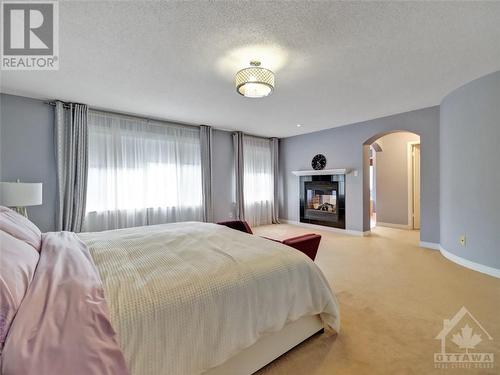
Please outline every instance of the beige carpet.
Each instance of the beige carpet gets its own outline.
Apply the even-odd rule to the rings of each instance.
[[[314,336],[258,372],[259,375],[312,374],[500,374],[500,280],[459,266],[442,257],[438,251],[419,248],[418,243],[419,232],[384,228],[376,228],[370,237],[358,237],[282,224],[255,228],[255,233],[280,239],[309,232],[321,233],[323,237],[316,261],[329,281],[340,303],[342,328],[339,335],[324,334]],[[440,351],[440,341],[434,339],[443,327],[443,319],[451,319],[463,305],[468,309],[494,339],[490,340],[480,331],[482,341],[471,352],[487,352],[496,355],[494,369],[436,369],[434,365],[434,353]],[[450,352],[465,352],[448,340],[446,348]]]

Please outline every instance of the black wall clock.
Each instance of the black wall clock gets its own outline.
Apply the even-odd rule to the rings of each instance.
[[[313,169],[316,170],[321,170],[325,168],[326,164],[326,158],[325,156],[321,154],[318,154],[314,156],[311,163]]]

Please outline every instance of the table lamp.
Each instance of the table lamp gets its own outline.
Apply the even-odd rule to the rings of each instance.
[[[17,181],[18,182],[0,182],[0,204],[11,208],[27,218],[28,216],[26,206],[42,205],[42,183],[26,183]]]

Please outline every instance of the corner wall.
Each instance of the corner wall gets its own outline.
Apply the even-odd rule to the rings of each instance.
[[[56,183],[56,173],[53,129],[54,115],[54,109],[41,101],[24,97],[0,94],[0,181],[15,181],[19,179],[24,182],[42,182],[43,202],[41,206],[28,207],[28,213],[31,220],[43,231],[55,231]]]
[[[440,236],[442,248],[449,253],[469,261],[497,269],[500,276],[500,70],[471,82],[450,93],[441,103],[440,128],[440,159],[441,165],[440,188],[441,195],[440,202]],[[466,235],[466,246],[459,245],[459,237],[462,233]]]
[[[322,153],[327,157],[327,168],[350,168],[358,171],[358,177],[351,173],[346,176],[346,226],[347,230],[362,231],[369,230],[369,216],[364,214],[365,206],[369,206],[369,191],[367,198],[363,195],[365,183],[367,187],[369,182],[368,169],[364,177],[363,154],[368,151],[368,147],[362,145],[370,138],[396,131],[408,131],[420,135],[421,139],[421,240],[426,242],[439,243],[439,106],[422,109],[350,125],[282,139],[280,143],[280,170],[282,183],[282,193],[280,199],[280,218],[292,221],[299,221],[299,191],[298,178],[291,173],[294,170],[311,170],[311,160],[315,154]],[[365,215],[368,220],[363,221]]]

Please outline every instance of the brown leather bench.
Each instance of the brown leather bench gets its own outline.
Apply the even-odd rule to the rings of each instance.
[[[300,236],[289,238],[282,241],[277,240],[265,237],[263,237],[274,241],[279,242],[292,247],[302,252],[308,256],[314,261],[318,250],[321,239],[321,235],[315,234],[306,234]],[[226,226],[230,228],[244,232],[249,234],[253,234],[253,233],[249,225],[246,221],[225,221],[223,222],[218,222],[217,224]]]

